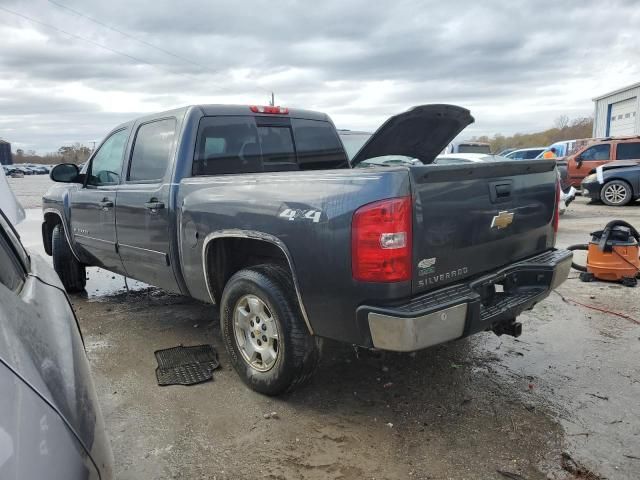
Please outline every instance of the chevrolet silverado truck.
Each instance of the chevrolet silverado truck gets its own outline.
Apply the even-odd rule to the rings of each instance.
[[[519,335],[522,327],[515,317],[544,298],[568,276],[572,253],[554,248],[558,224],[558,185],[554,162],[536,160],[435,166],[432,161],[461,130],[474,121],[468,109],[449,105],[421,105],[388,119],[349,161],[333,123],[326,114],[282,107],[197,105],[148,116],[115,127],[81,170],[69,163],[56,166],[50,176],[57,183],[43,197],[44,221],[42,227],[44,247],[69,293],[84,289],[86,266],[97,266],[219,307],[222,337],[233,365],[249,388],[274,396],[308,380],[319,362],[322,338],[333,339],[364,347],[403,352],[415,351],[484,331]],[[397,159],[393,162],[376,162],[380,157]]]

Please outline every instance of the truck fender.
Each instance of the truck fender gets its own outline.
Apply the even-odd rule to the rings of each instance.
[[[73,255],[78,261],[82,263],[82,261],[76,251],[70,232],[70,222],[67,220],[68,216],[66,215],[63,216],[60,211],[54,208],[46,208],[43,210],[43,214],[46,220],[47,215],[51,215],[52,214],[57,216],[61,225],[62,225],[64,233]],[[64,210],[67,210],[66,206]]]
[[[314,334],[303,303],[299,284],[290,252],[284,243],[278,238],[270,234],[257,231],[232,229],[234,230],[222,230],[209,233],[205,238],[203,242],[202,255],[202,263],[207,291],[213,304],[215,302],[209,279],[208,262],[207,263],[209,245],[212,241],[222,238],[244,238],[261,241],[273,244],[281,250],[286,259],[291,273],[296,295],[303,318],[310,334]]]

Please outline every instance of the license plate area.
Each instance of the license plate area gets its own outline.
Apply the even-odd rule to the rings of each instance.
[[[546,291],[552,280],[553,274],[549,271],[522,270],[522,271],[513,272],[487,279],[473,286],[472,289],[478,294],[480,302],[481,318],[488,319],[516,307],[521,304]]]

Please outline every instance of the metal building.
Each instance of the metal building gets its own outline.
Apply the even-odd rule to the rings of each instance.
[[[9,165],[13,164],[11,152],[11,144],[1,139],[0,140],[0,165]]]
[[[595,103],[595,109],[593,131],[593,137],[625,136],[636,135],[640,135],[640,82],[592,99]]]

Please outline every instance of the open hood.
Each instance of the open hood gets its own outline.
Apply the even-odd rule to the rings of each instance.
[[[403,113],[391,117],[383,123],[355,155],[352,160],[353,166],[367,159],[388,155],[400,155],[419,159],[425,164],[432,163],[438,154],[465,128],[475,121],[468,110],[458,106],[442,104],[433,104],[414,107]]]

